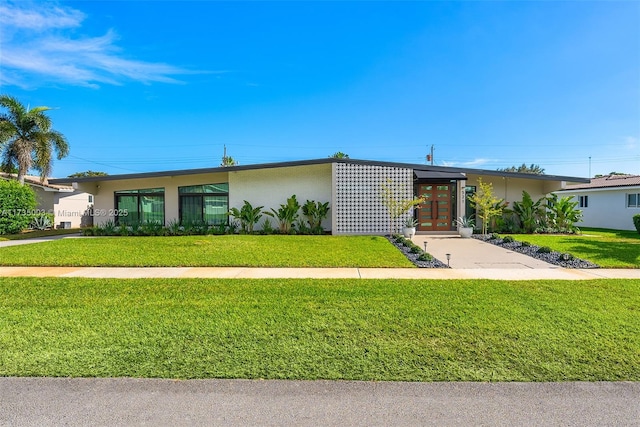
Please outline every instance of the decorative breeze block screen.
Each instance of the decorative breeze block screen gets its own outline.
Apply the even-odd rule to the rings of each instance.
[[[389,234],[389,214],[382,201],[382,185],[388,183],[391,187],[395,196],[401,199],[413,198],[413,169],[343,163],[336,163],[335,175],[335,222],[334,226],[336,234]],[[397,218],[393,225],[394,233],[398,230],[405,217]]]

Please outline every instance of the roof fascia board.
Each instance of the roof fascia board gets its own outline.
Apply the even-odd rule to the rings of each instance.
[[[49,182],[53,184],[93,182],[143,178],[153,178],[169,176],[191,175],[241,171],[246,170],[266,169],[337,163],[344,163],[377,166],[381,166],[428,171],[455,172],[469,174],[494,176],[551,181],[562,181],[586,183],[591,181],[585,178],[550,175],[539,175],[489,170],[427,165],[353,159],[322,158],[318,159],[258,164],[238,166],[192,169],[113,175],[95,177],[51,179]]]

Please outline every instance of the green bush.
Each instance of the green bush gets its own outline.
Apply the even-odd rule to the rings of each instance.
[[[417,258],[420,261],[432,261],[433,257],[428,253],[424,252]]]
[[[527,247],[531,246],[531,243],[526,241],[522,241],[524,242],[521,242],[521,246],[526,247]]]
[[[416,245],[414,245],[410,247],[410,252],[414,254],[418,254],[418,253],[422,252],[422,249]]]
[[[27,228],[32,220],[36,204],[35,192],[27,185],[23,185],[16,181],[0,179],[0,235],[5,234],[15,234],[20,232]]]
[[[510,243],[514,242],[514,238],[511,236],[505,236],[503,239],[503,243]]]
[[[536,251],[539,253],[551,253],[552,251],[553,250],[549,247],[545,246],[541,247]]]
[[[640,232],[640,214],[637,214],[633,216],[633,222],[639,234]]]

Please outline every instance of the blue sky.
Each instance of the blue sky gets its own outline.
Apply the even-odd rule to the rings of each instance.
[[[68,136],[70,155],[54,164],[54,177],[92,169],[112,174],[219,166],[225,144],[229,154],[241,164],[324,158],[339,150],[359,159],[423,163],[432,143],[435,147],[435,164],[490,169],[535,162],[550,174],[588,176],[591,155],[591,175],[615,171],[640,174],[640,1],[510,2],[489,1],[341,2],[96,1],[58,2],[0,1],[0,93],[16,96],[25,104],[50,106],[55,129]]]

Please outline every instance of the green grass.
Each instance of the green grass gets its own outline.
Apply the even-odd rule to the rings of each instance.
[[[519,241],[525,241],[540,246],[547,246],[556,251],[570,253],[577,257],[593,262],[604,268],[640,268],[640,235],[634,231],[628,231],[590,228],[585,228],[580,235],[513,234],[509,234]]]
[[[640,280],[553,281],[504,282],[500,281],[314,280],[214,280],[179,279],[129,280],[62,278],[0,278],[0,376],[331,379],[431,381],[640,381]]]
[[[45,237],[61,235],[72,234],[76,234],[80,232],[80,229],[54,229],[50,230],[31,230],[25,231],[21,233],[15,234],[0,235],[0,241],[7,240],[21,240],[33,238]]]
[[[42,243],[0,248],[0,265],[47,266],[116,266],[127,267],[166,266],[227,266],[262,267],[416,267],[385,238],[377,236],[273,236],[227,235],[220,236],[144,237],[112,237],[65,239]]]

